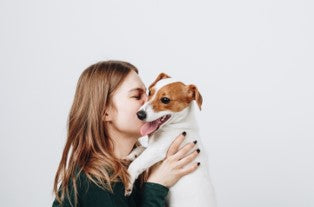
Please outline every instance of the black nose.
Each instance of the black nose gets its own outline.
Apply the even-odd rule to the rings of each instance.
[[[146,112],[142,110],[138,112],[137,111],[137,116],[140,120],[144,120],[146,117]]]

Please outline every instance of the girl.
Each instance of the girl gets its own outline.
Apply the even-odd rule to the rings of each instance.
[[[143,105],[147,98],[146,89],[138,74],[138,70],[131,63],[110,60],[96,63],[84,70],[78,81],[74,99],[68,118],[67,138],[60,163],[55,176],[54,189],[55,199],[52,207],[62,206],[125,207],[158,207],[165,206],[169,188],[175,184],[181,177],[194,171],[200,163],[195,163],[188,168],[183,168],[197,156],[197,150],[189,154],[189,152],[197,142],[192,142],[179,149],[180,144],[184,141],[185,132],[178,136],[171,145],[165,159],[140,175],[135,184],[132,194],[128,197],[124,197],[124,187],[129,179],[127,169],[129,162],[124,159],[134,148],[141,145],[138,140],[141,136],[140,129],[144,122],[137,118],[136,112]]]

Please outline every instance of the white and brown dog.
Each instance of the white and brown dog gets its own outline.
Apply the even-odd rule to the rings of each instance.
[[[201,110],[202,97],[195,85],[186,85],[183,83],[175,80],[162,72],[153,83],[149,87],[149,95],[148,100],[140,109],[137,113],[138,118],[146,122],[141,129],[142,136],[148,135],[148,146],[146,149],[142,147],[134,150],[127,158],[133,160],[128,169],[130,176],[130,183],[126,188],[125,195],[127,196],[131,194],[134,182],[139,175],[144,171],[165,158],[168,150],[171,144],[178,135],[184,131],[186,132],[186,137],[181,146],[182,148],[186,143],[193,142],[196,138],[199,144],[195,147],[200,148],[201,152],[194,160],[201,163],[201,164],[195,171],[183,177],[173,186],[169,190],[167,201],[168,206],[173,207],[189,207],[193,206],[202,207],[212,207],[216,206],[213,186],[210,179],[207,164],[206,152],[202,146],[195,117],[194,114],[193,100],[195,100]]]

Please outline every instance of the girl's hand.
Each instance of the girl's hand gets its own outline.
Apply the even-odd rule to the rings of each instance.
[[[196,142],[195,141],[187,144],[179,150],[179,148],[185,137],[184,132],[175,139],[169,148],[165,159],[156,164],[150,168],[150,173],[147,182],[151,182],[160,184],[169,188],[175,184],[180,178],[196,170],[200,163],[196,163],[186,168],[183,167],[188,164],[193,160],[194,160],[199,153],[198,149],[188,155],[186,154],[195,146]]]

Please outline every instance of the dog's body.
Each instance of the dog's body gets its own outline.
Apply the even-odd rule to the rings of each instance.
[[[195,162],[199,162],[202,164],[193,172],[184,176],[173,186],[169,190],[167,201],[168,206],[173,207],[189,207],[193,206],[202,207],[212,207],[216,206],[214,190],[210,180],[209,173],[207,166],[207,156],[201,142],[197,124],[194,114],[194,105],[190,100],[189,104],[180,104],[184,107],[179,107],[173,106],[167,108],[167,110],[160,110],[156,112],[156,102],[154,107],[152,101],[156,101],[156,97],[160,88],[167,89],[165,87],[171,84],[172,90],[179,89],[185,89],[188,87],[175,81],[165,74],[160,74],[154,83],[150,86],[150,90],[154,88],[155,93],[148,102],[141,107],[140,111],[145,111],[146,114],[145,119],[149,121],[153,121],[157,118],[164,117],[161,120],[166,120],[155,132],[149,135],[148,146],[129,166],[128,171],[131,177],[130,184],[126,190],[126,195],[130,194],[135,179],[144,171],[156,163],[165,159],[168,150],[171,144],[178,135],[184,131],[187,133],[183,143],[182,142],[181,147],[196,140],[198,141],[197,145],[193,151],[198,147],[201,151],[194,161],[185,167],[189,166]],[[192,98],[198,102],[199,108],[201,105],[202,99],[198,91],[193,92],[197,92]],[[178,96],[178,94],[173,96],[173,101],[183,100],[183,98]],[[158,108],[161,108],[168,104],[170,106],[171,98],[169,102],[163,99],[164,103]],[[198,90],[194,85],[188,88],[188,94],[191,90]],[[146,126],[146,131],[153,126]],[[165,117],[170,114],[171,118]]]

